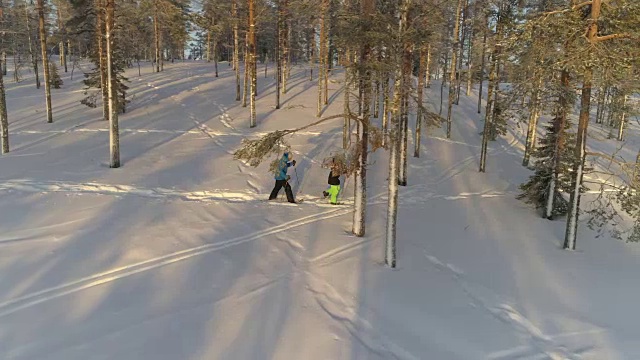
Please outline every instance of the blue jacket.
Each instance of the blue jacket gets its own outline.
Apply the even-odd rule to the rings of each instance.
[[[288,167],[292,166],[291,160],[290,162],[289,159],[289,154],[285,153],[280,160],[278,166],[278,172],[276,176],[275,177],[276,180],[287,180],[287,173]]]

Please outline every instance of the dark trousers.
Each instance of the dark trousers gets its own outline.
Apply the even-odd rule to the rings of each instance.
[[[292,189],[287,180],[276,180],[275,185],[270,195],[269,200],[272,200],[276,198],[281,188],[284,187],[288,202],[292,203],[296,203],[292,192]]]

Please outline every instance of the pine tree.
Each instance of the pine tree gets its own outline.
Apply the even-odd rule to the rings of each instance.
[[[60,89],[63,84],[63,81],[60,76],[58,70],[58,68],[54,62],[50,62],[50,78],[51,86],[56,89]]]
[[[555,118],[546,127],[546,133],[540,140],[539,146],[533,151],[535,172],[528,181],[520,186],[522,193],[517,197],[543,211],[543,217],[551,219],[556,217],[565,215],[568,211],[568,202],[562,194],[568,194],[571,189],[571,170],[576,160],[575,155],[570,146],[565,145],[575,143],[575,134],[570,132],[571,124],[568,120],[563,126],[561,119]],[[550,188],[554,194],[551,203],[549,200]],[[562,144],[558,149],[558,143]],[[546,208],[551,204],[550,209]]]
[[[47,122],[52,123],[53,121],[51,99],[49,64],[47,50],[47,31],[45,27],[45,5],[44,0],[37,0],[37,7],[39,22],[39,32],[43,65],[44,72],[45,90],[46,109],[47,117]]]

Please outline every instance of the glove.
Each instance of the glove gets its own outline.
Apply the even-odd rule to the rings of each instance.
[[[296,160],[292,160],[292,165],[295,166],[296,166]]]

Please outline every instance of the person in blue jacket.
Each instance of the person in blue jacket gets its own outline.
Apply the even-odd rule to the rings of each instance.
[[[289,152],[285,152],[280,160],[278,164],[278,171],[275,177],[276,182],[274,187],[270,195],[269,200],[276,199],[279,192],[282,187],[284,187],[288,202],[292,203],[296,203],[291,187],[287,181],[291,178],[287,175],[287,171],[290,166],[296,166],[296,160],[289,161]]]

